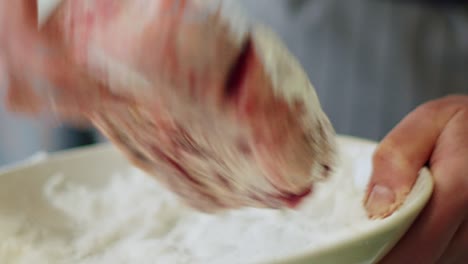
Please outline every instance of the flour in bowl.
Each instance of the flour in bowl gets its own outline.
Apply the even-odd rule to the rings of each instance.
[[[112,177],[106,185],[101,188],[72,184],[59,175],[52,177],[43,190],[44,196],[50,204],[69,219],[67,223],[73,235],[58,235],[56,231],[41,227],[30,219],[0,218],[0,264],[46,263],[51,264],[94,264],[109,263],[116,264],[175,263],[198,263],[202,264],[219,263],[257,263],[322,246],[374,223],[366,218],[362,203],[366,181],[355,181],[355,175],[370,173],[369,152],[353,148],[341,147],[341,162],[330,181],[315,185],[313,195],[306,199],[298,210],[280,210],[246,209],[213,215],[198,213],[184,206],[169,192],[152,179],[136,169],[130,169]]]

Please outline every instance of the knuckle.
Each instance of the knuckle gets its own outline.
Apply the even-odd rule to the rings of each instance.
[[[454,111],[467,110],[468,110],[468,96],[466,95],[448,95],[448,96],[438,99],[430,101],[422,105],[418,108],[419,110],[427,113],[428,114],[433,114],[434,112],[438,112],[445,109],[453,109]]]
[[[454,95],[449,95],[445,97],[444,97],[441,99],[451,103],[457,103],[464,104],[468,103],[468,97],[467,95],[457,94],[452,94]]]
[[[383,143],[379,145],[373,155],[372,160],[374,166],[383,167],[391,167],[395,169],[403,169],[408,167],[408,162],[402,154],[398,149],[396,144],[391,138],[387,138]]]
[[[462,167],[460,167],[455,165],[451,167],[447,167],[443,170],[438,170],[435,175],[436,179],[436,185],[440,185],[440,189],[443,190],[444,196],[446,200],[448,205],[451,204],[455,207],[453,208],[457,211],[461,210],[468,213],[468,171]],[[448,203],[450,201],[452,203]]]
[[[389,145],[384,144],[380,144],[375,151],[373,155],[372,160],[374,164],[379,164],[387,162],[391,157],[391,148],[387,146]]]

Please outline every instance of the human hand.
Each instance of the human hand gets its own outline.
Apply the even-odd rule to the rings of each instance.
[[[447,97],[424,104],[406,117],[380,144],[375,153],[373,159],[374,168],[365,203],[368,212],[371,217],[386,217],[401,205],[416,180],[419,170],[427,163],[434,177],[435,185],[433,196],[426,207],[410,229],[398,244],[384,259],[381,263],[439,263],[443,264],[468,263],[468,95]]]
[[[223,90],[217,88],[222,86],[224,79],[241,48],[240,43],[231,43],[227,36],[226,25],[219,23],[216,14],[210,14],[185,0],[162,0],[145,2],[123,1],[118,2],[105,0],[97,1],[64,1],[39,30],[37,20],[37,0],[2,1],[0,3],[0,69],[7,82],[5,103],[10,110],[30,114],[51,110],[68,121],[76,119],[88,119],[93,112],[99,111],[108,104],[129,103],[148,101],[153,105],[155,98],[162,98],[166,102],[180,102],[181,93],[171,88],[185,88],[190,77],[191,91],[185,91],[204,99],[221,97]],[[142,23],[134,23],[134,19],[140,19]],[[216,88],[208,87],[207,83]]]
[[[64,45],[56,26],[52,25],[39,30],[37,19],[37,0],[24,0],[12,1],[0,0],[0,68],[2,79],[2,89],[6,89],[6,97],[2,98],[9,110],[19,113],[34,114],[47,110],[53,110],[56,115],[65,117],[67,121],[78,122],[87,124],[84,117],[76,111],[69,111],[77,108],[72,105],[83,101],[92,102],[97,93],[87,93],[88,89],[76,89],[76,87],[83,87],[96,88],[81,74],[76,73],[80,71],[70,59],[70,49],[65,49]]]
[[[39,99],[36,93],[32,90],[29,82],[33,73],[33,68],[40,68],[39,63],[41,60],[38,55],[37,50],[38,43],[40,38],[35,26],[35,18],[36,2],[32,0],[24,0],[14,1],[0,0],[0,64],[2,89],[5,88],[16,87],[13,89],[8,89],[6,99],[7,106],[14,110],[26,112],[33,112],[39,109]]]
[[[220,22],[220,18],[213,10],[209,12],[188,0],[163,0],[144,2],[103,0],[99,1],[63,1],[45,24],[39,30],[37,22],[37,7],[36,0],[21,0],[17,1],[1,1],[0,19],[0,59],[9,81],[8,91],[6,101],[11,110],[18,112],[34,113],[52,105],[55,112],[82,115],[86,110],[90,111],[102,107],[103,102],[117,102],[116,98],[143,101],[154,100],[154,96],[167,102],[172,101],[179,102],[182,93],[190,93],[190,96],[198,96],[200,100],[218,100],[224,91],[218,88],[223,86],[225,79],[242,48],[241,41],[234,41],[226,24]],[[189,78],[192,85],[189,91],[179,91],[172,88],[187,89]]]

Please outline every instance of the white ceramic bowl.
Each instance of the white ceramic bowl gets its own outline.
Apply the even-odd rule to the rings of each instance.
[[[26,213],[38,225],[50,231],[66,236],[71,231],[65,222],[62,214],[52,207],[43,197],[42,188],[52,175],[58,172],[62,173],[68,182],[82,184],[95,187],[104,185],[113,174],[128,168],[129,164],[111,145],[100,145],[50,155],[43,159],[32,160],[11,166],[0,170],[0,216],[12,215],[18,212]],[[303,263],[334,264],[375,263],[385,255],[398,241],[408,229],[430,198],[433,188],[432,178],[427,169],[423,169],[416,184],[402,208],[394,215],[369,228],[344,237],[338,241],[319,247],[315,247],[295,255],[269,261],[264,263]],[[361,155],[369,156],[369,161],[376,145],[375,143],[359,139],[347,137],[339,137],[339,145],[359,147]],[[355,181],[367,182],[370,174],[364,173],[355,177]]]

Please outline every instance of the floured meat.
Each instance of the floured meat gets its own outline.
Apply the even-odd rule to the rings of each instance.
[[[321,107],[313,87],[298,63],[267,28],[257,25],[241,27],[235,16],[227,16],[224,7],[214,5],[217,1],[187,0],[89,0],[77,1],[65,0],[45,23],[37,33],[36,47],[43,47],[43,53],[30,68],[39,76],[47,76],[45,85],[33,88],[24,82],[11,86],[8,97],[9,105],[16,111],[37,112],[51,106],[66,119],[89,120],[123,151],[134,164],[154,176],[193,207],[208,212],[224,209],[247,206],[277,208],[296,206],[303,197],[311,193],[313,182],[326,178],[333,164],[334,152],[334,132]],[[16,48],[10,43],[9,49]]]

